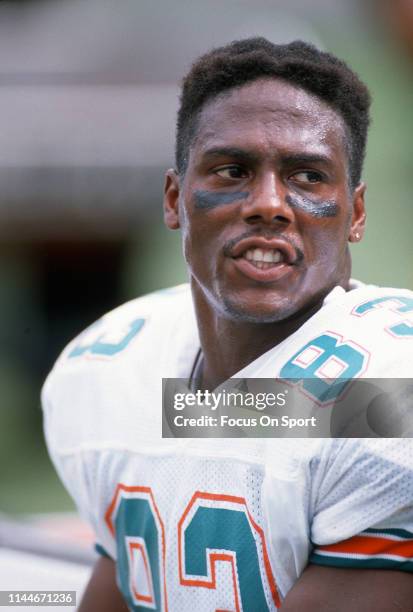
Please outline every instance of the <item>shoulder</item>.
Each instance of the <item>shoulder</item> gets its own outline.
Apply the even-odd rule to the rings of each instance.
[[[136,414],[136,407],[144,403],[153,404],[162,378],[184,376],[178,369],[186,367],[196,353],[198,342],[190,292],[188,286],[184,285],[133,300],[108,313],[70,342],[61,354],[46,380],[42,392],[42,401],[45,418],[46,433],[52,432],[55,439],[62,437],[67,444],[69,439],[80,440],[79,431],[91,438],[97,428],[97,423],[108,422],[108,435],[117,416],[119,422],[129,414]]]
[[[192,304],[188,285],[181,285],[172,288],[159,291],[130,301],[107,313],[83,331],[68,344],[56,362],[56,367],[68,359],[73,359],[84,355],[90,357],[112,357],[121,353],[139,337],[141,343],[149,339],[153,342],[154,336],[161,337],[171,330],[185,317],[191,316]]]
[[[355,280],[351,280],[350,283],[351,290],[343,295],[343,303],[348,303],[351,307],[351,313],[356,316],[362,316],[374,310],[382,311],[409,312],[413,312],[413,291],[405,288],[384,287],[373,285],[365,284]]]
[[[192,302],[188,285],[182,285],[159,291],[130,301],[107,313],[79,334],[66,346],[57,360],[52,372],[68,363],[82,367],[94,361],[104,361],[112,358],[124,356],[127,349],[134,347],[136,353],[144,353],[146,348],[156,342],[161,344],[168,340],[168,335],[172,333],[176,326],[185,321],[190,325],[193,314]]]
[[[353,340],[355,349],[359,345],[360,351],[367,355],[369,363],[365,376],[390,378],[413,376],[413,292],[407,289],[359,284],[356,288],[346,294],[339,302],[340,306],[337,310],[342,314],[338,318],[338,324],[343,326],[345,335]]]
[[[340,287],[336,287],[326,298],[323,307],[320,311],[327,315],[331,309],[334,309],[337,319],[341,316],[352,316],[358,318],[364,317],[367,324],[375,318],[367,315],[374,313],[382,315],[387,312],[392,312],[399,314],[413,312],[413,291],[408,289],[391,287],[383,287],[369,284],[365,284],[352,278],[350,281],[350,290],[346,291]]]
[[[336,317],[338,323],[349,327],[362,337],[371,339],[375,337],[383,344],[387,344],[391,347],[397,346],[397,350],[405,350],[412,351],[413,347],[412,343],[394,342],[394,340],[413,340],[413,292],[407,289],[388,287],[381,287],[356,283],[352,290],[334,299],[327,300],[326,311]]]
[[[280,347],[280,358],[288,357],[280,373],[285,377],[299,377],[305,372],[309,376],[317,376],[318,369],[328,360],[333,372],[341,373],[349,378],[367,377],[374,378],[395,378],[412,377],[413,370],[413,293],[405,289],[379,287],[352,282],[350,291],[346,292],[340,287],[336,287],[326,298],[322,308]]]

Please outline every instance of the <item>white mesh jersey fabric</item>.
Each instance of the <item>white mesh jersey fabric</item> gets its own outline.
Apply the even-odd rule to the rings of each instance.
[[[413,292],[404,289],[382,288],[353,281],[353,290],[346,292],[341,287],[337,287],[326,297],[322,308],[302,325],[295,333],[235,375],[241,377],[279,377],[286,362],[309,342],[323,334],[335,339],[338,344],[348,343],[364,357],[363,369],[356,375],[367,378],[411,378],[413,367],[412,353],[413,323]]]
[[[411,440],[247,439],[161,439],[161,377],[188,377],[199,343],[189,290],[183,287],[133,301],[109,314],[66,348],[48,379],[43,390],[46,440],[56,468],[83,515],[93,524],[98,542],[114,559],[129,558],[129,578],[119,576],[119,582],[131,601],[153,609],[155,583],[160,585],[160,596],[172,612],[203,611],[218,609],[261,612],[264,608],[251,598],[248,584],[254,576],[260,582],[266,607],[273,611],[305,568],[313,546],[342,541],[374,526],[413,530],[413,455]],[[289,339],[259,358],[238,375],[263,377],[272,376],[311,338],[333,327],[344,337],[354,337],[370,351],[369,369],[363,375],[395,372],[397,349],[389,350],[391,334],[384,335],[385,350],[375,357],[381,328],[398,323],[398,315],[381,306],[371,308],[360,326],[354,328],[352,310],[359,305],[398,291],[360,286],[347,294],[337,287],[327,299],[323,308]],[[131,532],[138,530],[129,511],[136,504],[144,504],[158,534],[157,544]],[[233,550],[217,546],[214,536],[226,537],[226,523],[238,521],[244,535]],[[148,556],[154,547],[159,549],[159,562],[155,572]],[[191,548],[198,542],[211,542],[196,557]],[[207,573],[191,574],[204,558]],[[406,340],[402,344],[406,357],[413,351]],[[413,360],[403,366],[404,376],[413,369]],[[195,525],[200,529],[199,540],[190,538]]]
[[[390,529],[400,519],[399,526],[413,532],[413,444],[411,439],[336,439],[329,451],[329,456],[321,460],[312,478],[312,541],[317,544],[327,544],[350,538],[354,534],[386,521]]]
[[[282,480],[266,473],[263,463],[243,452],[243,457],[234,458],[230,461],[205,446],[201,455],[199,445],[192,442],[179,450],[165,455],[151,456],[147,454],[130,453],[120,461],[113,452],[107,451],[97,457],[92,452],[87,455],[87,462],[90,467],[99,462],[99,487],[93,495],[96,509],[100,509],[100,515],[93,517],[99,531],[99,542],[116,559],[118,555],[114,539],[101,519],[103,509],[107,510],[113,495],[113,481],[131,487],[150,488],[164,525],[166,536],[166,581],[168,589],[169,610],[190,611],[195,606],[200,610],[208,611],[217,609],[236,610],[235,597],[230,564],[226,561],[216,563],[216,589],[197,586],[183,585],[180,579],[179,550],[185,544],[179,539],[178,526],[196,493],[200,494],[195,503],[216,509],[227,508],[244,513],[249,512],[255,524],[264,530],[267,520],[271,520],[273,536],[271,543],[266,538],[262,541],[257,530],[251,529],[259,560],[261,579],[269,610],[275,610],[276,606],[271,594],[271,579],[266,575],[264,555],[271,555],[271,574],[280,593],[285,592],[289,580],[297,578],[297,570],[302,570],[308,553],[308,535],[306,531],[306,496],[302,494],[292,501],[288,486],[283,487]],[[288,536],[282,524],[276,524],[274,519],[280,521],[279,511],[274,513],[263,503],[262,492],[265,478],[272,482],[264,483],[278,497],[283,498],[283,506],[289,508],[288,500],[295,502],[294,530],[291,535],[299,538],[301,547],[284,547],[283,554],[274,556],[269,547],[277,549],[280,539],[277,535],[279,530],[288,543]],[[300,490],[303,485],[297,481],[296,486]],[[212,495],[214,499],[206,499],[207,494]],[[302,526],[303,531],[297,530],[298,525]]]

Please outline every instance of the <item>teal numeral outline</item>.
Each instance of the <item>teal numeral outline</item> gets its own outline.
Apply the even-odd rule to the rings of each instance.
[[[98,356],[111,357],[123,351],[141,330],[145,322],[145,319],[140,318],[131,322],[127,331],[121,340],[116,343],[104,342],[105,332],[104,332],[95,340],[91,343],[86,345],[79,344],[69,353],[68,357],[71,358],[79,357],[86,354]],[[90,328],[85,332],[85,334],[92,329]]]
[[[199,587],[216,589],[216,573],[215,566],[217,562],[227,562],[231,564],[234,598],[236,612],[247,610],[251,612],[265,612],[270,610],[262,582],[266,582],[273,604],[278,608],[281,604],[266,548],[264,532],[255,522],[249,512],[244,498],[227,495],[206,493],[197,491],[194,495],[184,512],[178,524],[178,538],[179,574],[180,584],[184,586]],[[261,549],[264,567],[264,571],[262,576],[257,549]]]
[[[308,342],[288,360],[280,370],[279,378],[290,382],[294,385],[300,385],[304,392],[317,403],[325,406],[335,401],[341,397],[351,383],[354,378],[358,378],[367,368],[370,355],[368,351],[351,340],[343,340],[342,336],[333,332],[326,332]],[[338,376],[328,379],[328,369],[323,371],[329,364],[341,371]]]
[[[361,317],[377,308],[386,307],[391,311],[400,314],[413,312],[413,298],[407,296],[395,295],[388,295],[368,301],[360,305],[353,309],[352,313],[354,316]],[[408,320],[385,327],[385,331],[397,339],[404,339],[413,338],[413,322]]]
[[[116,538],[118,554],[117,563],[117,573],[121,590],[131,611],[139,611],[151,609],[157,612],[168,611],[166,586],[165,557],[165,529],[151,489],[148,487],[130,486],[119,484],[114,497],[105,515],[105,521],[112,535]]]
[[[235,606],[236,611],[265,612],[281,605],[266,546],[264,532],[255,522],[249,512],[244,498],[196,491],[178,523],[179,582],[183,586],[216,589],[216,562],[227,562],[231,564]],[[165,560],[166,556],[165,541],[165,529],[151,489],[146,487],[119,485],[105,515],[106,524],[117,543],[118,555],[117,563],[119,584],[131,610],[140,611],[149,609],[168,612]],[[264,570],[260,569],[259,554],[263,560]]]

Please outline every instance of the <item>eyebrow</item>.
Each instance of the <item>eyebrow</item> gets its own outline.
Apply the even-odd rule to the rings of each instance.
[[[327,156],[318,154],[304,153],[296,153],[298,154],[293,154],[282,156],[282,160],[284,164],[290,165],[304,163],[321,163],[325,165],[331,165],[331,159]]]
[[[234,147],[213,147],[208,149],[203,152],[202,157],[230,157],[245,161],[256,162],[260,159],[260,155],[240,148]]]
[[[231,157],[245,162],[256,163],[263,157],[259,154],[236,147],[212,147],[212,148],[205,150],[201,157],[207,158],[214,157]],[[331,165],[331,160],[328,156],[320,154],[316,154],[301,152],[298,153],[281,155],[281,160],[283,164],[290,165],[306,163],[320,163],[326,165]]]

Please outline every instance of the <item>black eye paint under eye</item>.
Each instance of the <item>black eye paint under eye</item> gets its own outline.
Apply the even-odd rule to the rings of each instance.
[[[239,200],[245,199],[249,196],[249,192],[232,192],[228,193],[224,192],[207,191],[195,190],[193,194],[195,203],[195,208],[198,209],[208,210],[222,205],[229,204]]]
[[[337,216],[339,208],[337,204],[334,200],[328,200],[314,201],[306,197],[298,196],[293,197],[288,194],[285,199],[287,204],[291,207],[300,209],[316,218],[320,218],[333,217]]]

